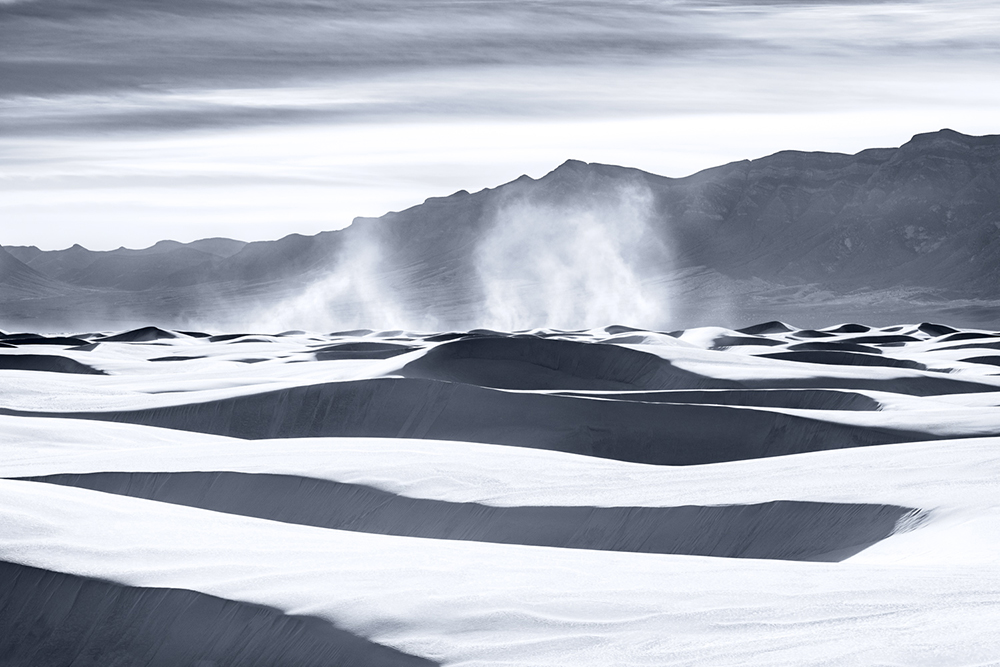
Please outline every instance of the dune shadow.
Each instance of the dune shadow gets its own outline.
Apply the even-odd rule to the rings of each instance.
[[[296,387],[199,403],[126,411],[55,413],[0,410],[0,414],[19,416],[48,416],[132,423],[249,439],[332,436],[440,439],[539,448],[648,464],[687,465],[768,457],[815,451],[930,439],[935,436],[916,431],[842,424],[832,421],[740,406],[604,400],[548,393],[511,392],[464,384],[405,378],[383,378]]]
[[[104,372],[70,358],[57,355],[13,354],[0,354],[0,369],[50,372],[95,375],[107,375]]]
[[[25,481],[52,483],[266,519],[328,528],[402,536],[614,551],[788,560],[839,561],[891,535],[898,521],[914,509],[890,505],[781,501],[744,505],[654,507],[535,506],[504,507],[405,497],[367,486],[290,475],[207,472],[146,473],[106,472],[87,474],[65,474],[29,478]]]
[[[136,587],[0,561],[0,664],[16,667],[174,667],[192,665],[222,667],[335,667],[370,666],[429,667],[435,663],[367,640],[315,617],[289,615],[270,607],[225,599],[185,589]]]

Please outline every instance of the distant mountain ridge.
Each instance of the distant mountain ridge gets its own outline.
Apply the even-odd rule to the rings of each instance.
[[[901,147],[869,149],[853,155],[789,151],[712,168],[684,178],[661,177],[635,169],[570,160],[538,180],[526,177],[472,194],[463,191],[377,218],[358,218],[345,230],[252,243],[213,238],[186,244],[166,240],[144,250],[89,251],[79,246],[49,253],[29,246],[0,248],[0,328],[34,325],[58,329],[124,326],[131,324],[255,323],[246,313],[294,315],[327,312],[330,327],[363,323],[365,316],[428,321],[440,328],[476,326],[482,322],[480,308],[496,277],[521,279],[514,296],[546,288],[532,271],[549,260],[566,273],[612,270],[600,262],[621,261],[663,300],[663,327],[709,323],[735,325],[779,318],[805,325],[851,320],[887,321],[936,317],[971,326],[995,322],[1000,312],[1000,135],[974,136],[943,130],[916,136]],[[587,234],[614,242],[632,233],[635,240],[602,260],[596,246],[593,266],[587,263]],[[570,286],[567,298],[594,301],[595,294]],[[389,310],[373,303],[384,298],[394,305]],[[312,288],[311,303],[302,302],[302,294]],[[495,263],[492,278],[482,268]]]
[[[49,278],[79,286],[94,287],[111,287],[127,290],[141,290],[158,285],[172,276],[203,264],[213,263],[236,254],[245,246],[246,242],[220,238],[209,238],[185,244],[168,240],[161,241],[148,248],[136,250],[123,248],[111,251],[91,251],[77,244],[60,251],[43,251],[34,246],[8,246],[3,249],[32,269]]]

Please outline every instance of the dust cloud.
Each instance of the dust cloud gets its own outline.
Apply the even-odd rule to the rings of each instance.
[[[412,332],[481,327],[505,331],[540,328],[579,329],[621,324],[648,329],[663,329],[671,319],[671,301],[666,277],[672,265],[669,248],[654,227],[653,196],[643,184],[632,184],[556,202],[516,196],[501,202],[489,216],[465,268],[455,268],[451,284],[430,293],[419,282],[428,274],[450,268],[431,262],[414,272],[412,257],[405,260],[391,240],[383,238],[377,225],[351,226],[327,271],[258,308],[251,319],[255,328],[272,330],[291,329],[326,331],[353,329],[407,330]],[[469,300],[468,293],[480,295]]]
[[[377,329],[422,329],[435,324],[433,318],[415,316],[405,305],[405,288],[395,285],[391,279],[391,269],[383,259],[383,250],[378,237],[367,228],[360,228],[345,236],[345,243],[338,254],[331,270],[298,291],[258,311],[253,318],[260,329],[302,329],[312,331],[326,331],[362,328]]]
[[[655,279],[672,265],[668,247],[652,228],[653,198],[647,187],[632,183],[607,196],[576,205],[541,204],[524,200],[509,203],[498,211],[496,223],[477,248],[477,269],[484,292],[483,324],[493,329],[514,330],[541,327],[575,329],[621,323],[654,330],[669,321],[669,293],[663,282]]]

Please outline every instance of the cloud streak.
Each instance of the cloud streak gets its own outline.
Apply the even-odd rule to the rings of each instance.
[[[134,0],[7,0],[0,10],[0,191],[27,193],[0,204],[0,215],[17,223],[0,243],[148,245],[186,225],[216,235],[262,238],[342,227],[355,215],[376,215],[430,196],[494,185],[527,172],[538,176],[568,158],[627,164],[677,177],[722,161],[753,157],[784,148],[854,151],[868,145],[899,145],[912,134],[948,126],[969,133],[996,132],[995,111],[1000,102],[1000,6],[986,0],[854,2],[838,0],[632,0],[349,0],[325,3],[308,0]],[[271,206],[243,207],[228,189],[260,184],[263,178],[284,192]],[[312,190],[289,190],[289,178],[310,180]],[[78,191],[95,187],[94,194],[80,209]],[[186,160],[176,159],[177,145],[190,151]],[[181,215],[163,201],[186,204]],[[242,215],[254,229],[238,229]]]
[[[566,110],[543,92],[556,81],[580,92],[572,101],[596,114],[620,112],[622,107],[648,108],[660,102],[653,86],[644,87],[648,97],[634,88],[617,108],[600,102],[624,70],[652,84],[660,75],[696,83],[698,75],[726,79],[725,70],[760,66],[764,75],[783,70],[859,69],[861,65],[905,69],[906,58],[981,61],[1000,52],[1000,9],[991,3],[969,0],[954,3],[742,2],[459,2],[454,0],[315,3],[302,1],[230,3],[224,0],[120,3],[94,0],[40,0],[0,4],[1,121],[7,132],[60,128],[85,132],[267,123],[368,116],[485,113],[512,115]],[[262,104],[244,99],[254,91],[285,91],[283,104]],[[330,104],[341,90],[361,98],[359,104]],[[61,108],[36,118],[44,99]],[[89,94],[91,104],[75,104]]]

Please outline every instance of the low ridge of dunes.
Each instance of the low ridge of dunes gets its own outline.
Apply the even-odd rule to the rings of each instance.
[[[913,396],[991,392],[1000,386],[986,372],[954,374],[954,363],[934,355],[947,353],[920,329],[885,337],[863,326],[840,326],[824,346],[870,347],[874,353],[797,349],[800,331],[772,333],[764,346],[745,344],[720,350],[718,342],[733,338],[728,329],[676,332],[670,336],[630,331],[500,336],[494,332],[471,333],[457,338],[392,333],[393,342],[384,340],[388,333],[346,337],[221,335],[199,338],[148,328],[101,339],[133,347],[149,342],[147,362],[171,360],[170,367],[183,370],[202,359],[261,365],[285,378],[282,388],[270,389],[275,382],[260,382],[260,390],[196,396],[187,391],[149,390],[166,398],[157,405],[135,409],[20,410],[0,407],[3,413],[112,421],[251,439],[311,437],[358,437],[425,438],[539,448],[649,464],[692,465],[947,437],[958,434],[989,435],[1000,431],[981,424],[959,432],[914,427],[905,420],[845,418],[844,413],[874,412],[883,407],[873,390]],[[353,369],[344,381],[322,382],[330,375],[287,363],[297,361],[325,362],[308,368]],[[0,361],[24,363],[28,355],[0,355]],[[96,362],[96,348],[77,355]],[[616,336],[632,341],[638,336],[644,343],[619,343]],[[921,354],[904,354],[910,344]],[[180,354],[163,355],[165,345]]]
[[[635,390],[827,387],[900,391],[920,395],[983,391],[982,386],[948,377],[917,376],[895,377],[890,381],[878,378],[859,376],[848,378],[832,376],[821,378],[776,377],[769,379],[749,377],[741,380],[731,380],[689,371],[656,354],[623,346],[613,338],[595,346],[594,342],[521,335],[503,337],[493,336],[463,338],[438,345],[399,371],[405,377],[431,379],[505,389],[526,390],[562,389],[605,390]],[[846,366],[875,365],[925,370],[921,364],[913,360],[832,353],[827,354],[798,352],[794,343],[786,351],[766,350],[787,342],[759,337],[757,357]],[[731,343],[731,336],[723,334],[713,339],[713,347],[731,347],[717,342]],[[751,342],[744,342],[739,346],[743,351],[751,348]],[[842,345],[857,349],[859,345],[844,341]],[[872,355],[882,351],[871,346]]]
[[[419,359],[409,363],[400,372],[407,377],[439,380],[506,389],[540,390],[547,389],[585,389],[594,390],[735,388],[738,383],[707,377],[675,367],[669,361],[650,354],[614,345],[596,345],[592,343],[531,336],[479,336],[446,342],[431,349]]]

